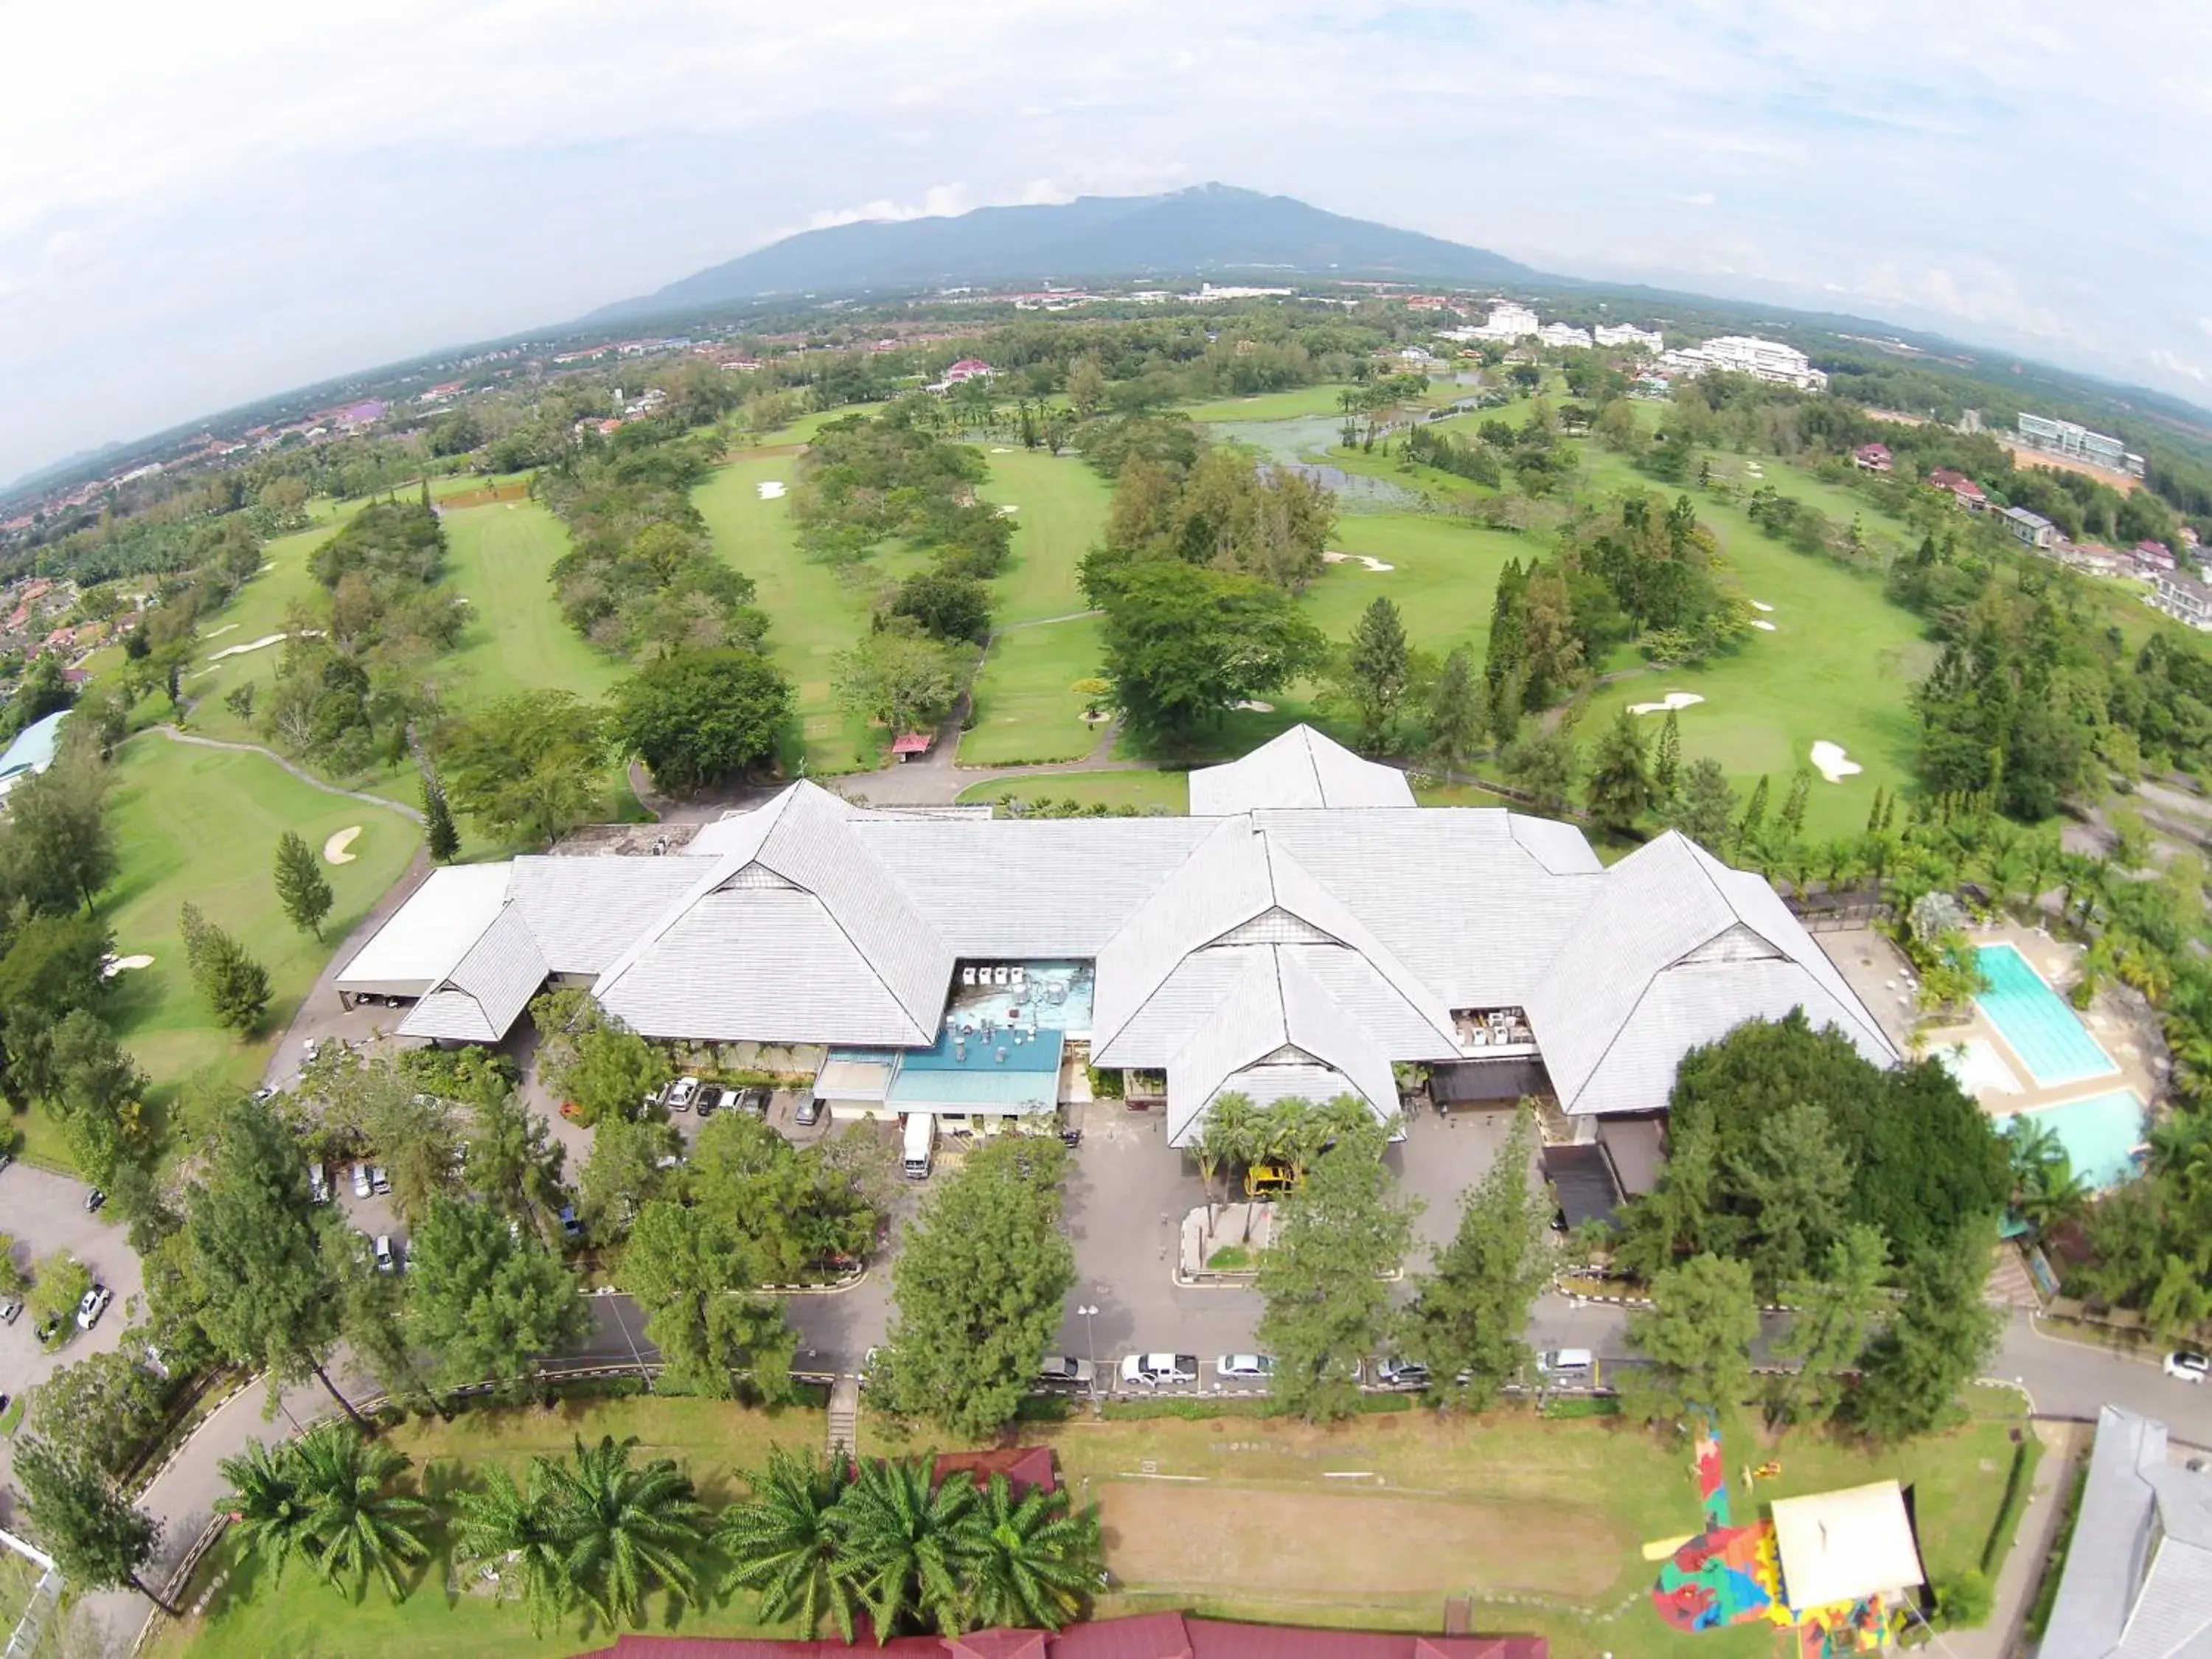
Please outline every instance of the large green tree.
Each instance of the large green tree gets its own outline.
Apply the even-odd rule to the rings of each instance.
[[[617,744],[643,760],[659,787],[684,793],[751,774],[772,762],[790,722],[794,704],[790,683],[770,662],[750,650],[725,649],[677,651],[650,662],[614,689],[610,727]]]
[[[811,1638],[827,1620],[847,1644],[854,1640],[858,1601],[849,1574],[842,1570],[842,1535],[836,1516],[852,1472],[849,1460],[841,1455],[823,1456],[780,1445],[772,1448],[765,1468],[746,1475],[749,1496],[723,1510],[713,1537],[729,1565],[724,1583],[757,1594],[763,1621],[795,1624],[803,1635]]]
[[[349,1424],[318,1424],[289,1448],[297,1492],[311,1514],[304,1553],[320,1577],[357,1601],[375,1577],[395,1602],[408,1592],[401,1572],[428,1557],[428,1530],[435,1513],[427,1502],[398,1488],[411,1460],[393,1446],[372,1441]]]
[[[542,1633],[548,1619],[556,1619],[572,1605],[574,1595],[567,1565],[568,1540],[545,1459],[533,1459],[522,1480],[496,1464],[484,1468],[480,1486],[457,1495],[453,1522],[455,1557],[480,1577],[491,1581],[499,1600],[518,1599],[531,1618],[533,1632]]]
[[[1630,835],[1653,803],[1653,789],[1647,767],[1644,743],[1633,715],[1624,708],[1598,739],[1591,753],[1585,796],[1593,823],[1601,830],[1620,836]]]
[[[1652,1307],[1631,1316],[1628,1339],[1651,1363],[1638,1392],[1638,1405],[1648,1415],[1674,1417],[1694,1408],[1728,1412],[1748,1397],[1752,1374],[1750,1348],[1759,1333],[1759,1310],[1747,1264],[1706,1254],[1660,1273],[1651,1282]]]
[[[441,769],[451,800],[497,838],[550,844],[586,819],[599,804],[609,740],[606,719],[602,711],[565,691],[538,690],[501,699],[450,726],[441,737]]]
[[[496,1212],[482,1204],[441,1196],[432,1200],[410,1239],[407,1325],[416,1346],[434,1356],[439,1378],[450,1386],[489,1380],[508,1384],[528,1375],[544,1358],[580,1337],[587,1323],[574,1278],[532,1234],[511,1230]]]
[[[150,1561],[160,1534],[157,1522],[134,1506],[87,1453],[30,1436],[19,1437],[14,1449],[13,1474],[24,1499],[30,1532],[54,1558],[64,1577],[81,1591],[125,1585],[138,1591],[174,1617],[182,1613],[139,1576]]]
[[[583,989],[546,992],[530,1003],[530,1014],[541,1036],[540,1071],[547,1087],[564,1101],[578,1107],[580,1121],[591,1126],[605,1116],[631,1118],[671,1078],[673,1073],[665,1054],[631,1030]]]
[[[1461,763],[1483,746],[1487,734],[1486,691],[1467,647],[1456,647],[1447,655],[1429,694],[1426,717],[1428,750],[1447,767]]]
[[[1106,674],[1115,686],[1115,701],[1136,729],[1182,747],[1241,702],[1263,697],[1321,663],[1326,642],[1290,593],[1260,579],[1189,565],[1178,560],[1150,558],[1128,562],[1102,580],[1094,598],[1106,611],[1103,630]]]
[[[756,1293],[765,1279],[757,1255],[711,1214],[665,1199],[645,1204],[624,1245],[616,1273],[617,1285],[636,1299],[647,1316],[646,1334],[659,1350],[665,1368],[659,1383],[663,1389],[728,1399],[737,1393],[736,1376],[748,1371],[757,1389],[772,1400],[783,1396],[797,1341],[778,1299]]]
[[[1102,1577],[1104,1561],[1097,1509],[1073,1510],[1066,1490],[1032,1486],[1017,1496],[1005,1474],[994,1471],[961,1526],[959,1559],[966,1620],[975,1626],[1058,1629],[1080,1615]]]
[[[1392,1177],[1382,1161],[1382,1132],[1371,1125],[1364,1131],[1346,1134],[1317,1159],[1304,1181],[1279,1207],[1274,1240],[1261,1258],[1256,1285],[1265,1303],[1257,1339],[1276,1356],[1273,1395],[1282,1407],[1312,1422],[1350,1414],[1358,1401],[1357,1366],[1379,1346],[1389,1326],[1389,1290],[1382,1276],[1399,1267],[1409,1243],[1416,1205],[1394,1196]]]
[[[1435,1253],[1433,1271],[1416,1280],[1416,1297],[1407,1313],[1406,1347],[1431,1368],[1433,1394],[1449,1403],[1472,1411],[1487,1409],[1504,1386],[1522,1374],[1531,1357],[1523,1336],[1534,1301],[1549,1279],[1551,1265],[1546,1243],[1548,1206],[1530,1177],[1537,1139],[1534,1115],[1523,1108],[1483,1179],[1466,1193],[1455,1238]]]
[[[1073,1249],[1060,1225],[1065,1152],[1056,1138],[1011,1135],[996,1136],[970,1154],[963,1167],[940,1184],[910,1224],[892,1268],[896,1316],[884,1358],[887,1397],[898,1413],[938,1422],[963,1440],[981,1440],[1011,1422],[1060,1322],[1062,1303],[1076,1279]]]
[[[963,1534],[978,1495],[966,1474],[935,1482],[929,1458],[918,1456],[864,1461],[834,1514],[841,1572],[883,1640],[912,1622],[945,1634],[957,1633],[965,1624],[961,1569]]]
[[[1387,596],[1378,596],[1370,603],[1353,627],[1344,664],[1343,684],[1359,721],[1361,746],[1370,753],[1387,749],[1411,684],[1412,664],[1406,631],[1397,607]]]
[[[1959,1415],[1958,1395],[1978,1374],[1996,1344],[2003,1316],[1983,1297],[1995,1244],[1993,1218],[1984,1215],[1948,1239],[1923,1248],[1909,1260],[1900,1278],[1904,1294],[1886,1328],[1867,1349],[1858,1387],[1849,1402],[1850,1420],[1862,1431],[1879,1440],[1905,1439],[1930,1431]]]
[[[1846,1227],[1830,1246],[1818,1276],[1794,1288],[1790,1299],[1797,1313],[1776,1346],[1777,1357],[1791,1364],[1772,1380],[1772,1414],[1784,1422],[1822,1423],[1832,1417],[1844,1401],[1850,1381],[1886,1306],[1887,1242],[1877,1229],[1859,1223]]]
[[[322,924],[332,907],[335,897],[311,848],[295,831],[287,830],[280,836],[276,853],[273,878],[279,902],[288,919],[301,931],[310,933],[319,941]]]
[[[696,1592],[695,1553],[706,1533],[705,1514],[690,1480],[670,1458],[634,1462],[635,1437],[620,1442],[605,1436],[594,1445],[577,1440],[572,1456],[549,1464],[546,1477],[564,1550],[564,1566],[577,1597],[611,1629],[638,1621],[646,1595],[657,1589],[688,1601]]]

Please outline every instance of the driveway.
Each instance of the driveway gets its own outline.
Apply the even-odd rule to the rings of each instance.
[[[121,1226],[83,1210],[86,1183],[16,1162],[0,1173],[0,1218],[16,1241],[16,1258],[22,1266],[64,1250],[89,1267],[95,1280],[113,1291],[115,1300],[91,1333],[65,1325],[67,1338],[58,1351],[47,1354],[38,1344],[27,1310],[12,1326],[0,1327],[0,1394],[20,1397],[60,1368],[92,1354],[117,1350],[143,1290],[142,1267]],[[12,1440],[0,1437],[0,1522],[12,1515]]]

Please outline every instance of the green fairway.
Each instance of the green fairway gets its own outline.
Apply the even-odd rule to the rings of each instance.
[[[1411,643],[1443,654],[1456,646],[1468,645],[1480,665],[1486,646],[1497,578],[1510,558],[1528,561],[1541,550],[1528,538],[1441,514],[1390,513],[1348,515],[1341,519],[1330,548],[1393,566],[1389,571],[1373,571],[1358,557],[1332,563],[1306,592],[1310,617],[1334,642],[1346,640],[1358,617],[1376,597],[1389,597],[1398,608]]]
[[[1100,732],[1081,719],[1090,700],[1071,689],[1076,681],[1099,674],[1099,628],[1096,618],[1079,617],[1013,629],[994,637],[975,688],[973,727],[962,736],[957,761],[966,766],[1000,765],[1075,759],[1089,754]]]
[[[586,642],[562,618],[548,574],[553,562],[568,550],[567,530],[550,511],[532,501],[448,510],[442,520],[449,543],[446,583],[469,602],[469,620],[459,649],[435,665],[440,678],[452,682],[451,700],[471,704],[489,702],[518,691],[560,689],[589,700],[600,696],[625,672],[623,664]]]
[[[118,755],[110,815],[122,866],[100,904],[119,956],[151,955],[152,965],[119,975],[112,1009],[118,1031],[157,1085],[157,1098],[204,1067],[240,1085],[259,1080],[273,1037],[245,1043],[214,1028],[185,969],[178,929],[178,908],[188,900],[235,937],[269,972],[274,989],[267,1028],[280,1033],[333,949],[404,869],[420,841],[419,827],[395,812],[317,791],[259,756],[188,746],[152,732],[134,738]],[[292,927],[277,905],[270,874],[276,845],[283,831],[295,830],[319,853],[333,833],[358,824],[350,863],[322,866],[337,899],[319,942]]]
[[[1332,383],[1244,397],[1233,397],[1185,406],[1182,411],[1195,422],[1208,422],[1280,419],[1340,413],[1340,398],[1346,386]]]
[[[1178,817],[1188,811],[1188,781],[1184,771],[1146,770],[1054,773],[983,781],[968,787],[957,798],[962,804],[994,804],[1010,794],[1024,800],[1057,802],[1071,799],[1083,805],[1133,806],[1148,811],[1156,808]]]
[[[1015,507],[1012,563],[994,585],[994,626],[1066,615],[1086,608],[1077,580],[1079,561],[1101,539],[1112,489],[1094,471],[1073,455],[1055,458],[1042,451],[994,448],[988,454],[989,477],[980,493],[988,501]]]

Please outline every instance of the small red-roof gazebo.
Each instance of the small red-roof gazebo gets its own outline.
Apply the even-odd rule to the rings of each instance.
[[[927,732],[909,732],[896,737],[891,746],[891,752],[897,760],[903,763],[913,757],[928,753],[933,745],[935,733]]]
[[[978,1489],[987,1486],[993,1474],[1004,1474],[1017,1498],[1036,1488],[1050,1493],[1058,1487],[1051,1448],[1040,1446],[938,1454],[933,1462],[932,1478],[933,1486],[962,1470],[970,1473]]]

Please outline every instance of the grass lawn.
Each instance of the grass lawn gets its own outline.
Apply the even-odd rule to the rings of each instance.
[[[957,762],[969,767],[1078,759],[1090,753],[1101,732],[1081,719],[1090,700],[1071,689],[1076,681],[1099,675],[1099,623],[1096,618],[1081,617],[1014,629],[994,636],[975,688],[975,725],[962,737]]]
[[[166,1626],[148,1651],[167,1659],[189,1652],[197,1659],[262,1659],[263,1656],[314,1655],[319,1659],[371,1659],[403,1652],[421,1659],[503,1659],[568,1655],[613,1640],[604,1630],[586,1633],[574,1622],[538,1637],[520,1609],[448,1590],[449,1562],[441,1541],[406,1601],[394,1605],[376,1588],[356,1606],[303,1571],[295,1571],[273,1587],[219,1545],[217,1566],[232,1573],[207,1618]],[[686,1467],[708,1503],[719,1507],[738,1492],[735,1472],[762,1463],[773,1443],[819,1448],[825,1428],[822,1412],[793,1407],[773,1414],[720,1402],[645,1398],[508,1412],[465,1413],[451,1424],[412,1421],[391,1432],[391,1442],[412,1456],[427,1491],[448,1492],[464,1468],[494,1462],[518,1470],[532,1454],[566,1452],[575,1437],[638,1436],[637,1459],[672,1456]],[[658,1597],[649,1605],[647,1629],[653,1632],[700,1636],[789,1634],[752,1622],[750,1599],[741,1595],[725,1607],[672,1611]]]
[[[119,975],[112,1009],[118,1032],[155,1082],[155,1101],[163,1103],[186,1078],[210,1066],[234,1085],[258,1083],[274,1037],[245,1043],[214,1028],[185,971],[177,925],[179,906],[188,899],[238,939],[270,974],[274,989],[268,1027],[280,1033],[335,946],[401,873],[419,844],[419,827],[398,814],[313,789],[259,756],[185,746],[155,733],[133,738],[118,757],[110,815],[122,864],[101,904],[120,955],[151,954],[153,965]],[[333,832],[358,824],[350,863],[323,866],[337,898],[321,943],[293,929],[278,906],[270,877],[275,846],[283,831],[295,830],[319,853]]]
[[[1254,1618],[1437,1629],[1447,1595],[1474,1595],[1478,1629],[1542,1631],[1564,1659],[1597,1656],[1746,1659],[1773,1650],[1771,1626],[1685,1638],[1662,1626],[1645,1599],[1656,1569],[1640,1557],[1643,1542],[1695,1531],[1698,1515],[1688,1446],[1603,1422],[1541,1422],[1520,1413],[1453,1424],[1416,1412],[1318,1430],[1279,1422],[1158,1420],[1073,1427],[1048,1432],[1071,1485],[1103,1505],[1111,1569],[1124,1589],[1102,1611],[1130,1612],[1170,1606]],[[2002,1498],[2017,1405],[2001,1391],[1976,1391],[1983,1421],[1893,1451],[1873,1453],[1807,1435],[1758,1443],[1759,1455],[1782,1462],[1783,1477],[1759,1485],[1759,1502],[1897,1476],[1912,1486],[1925,1565],[1940,1580],[1976,1565]],[[1732,1470],[1747,1462],[1753,1437],[1739,1428],[1723,1437]]]
[[[1347,388],[1342,384],[1331,383],[1239,398],[1230,398],[1184,406],[1182,411],[1194,422],[1206,422],[1281,419],[1340,413],[1340,394]]]
[[[568,550],[566,528],[546,507],[526,500],[448,511],[443,520],[449,543],[447,583],[469,602],[470,619],[459,649],[436,665],[440,678],[454,682],[450,694],[458,702],[483,703],[522,690],[562,688],[588,700],[600,696],[626,672],[623,664],[586,643],[562,618],[547,574],[552,563]]]
[[[997,505],[1015,507],[1012,563],[994,584],[994,617],[996,626],[1067,615],[1086,609],[1078,582],[1079,562],[1101,537],[1110,501],[1111,486],[1088,465],[1073,455],[1054,458],[1044,450],[994,449],[988,453],[989,477],[979,494]]]
[[[1024,799],[1059,801],[1071,799],[1083,805],[1129,805],[1146,811],[1156,807],[1179,817],[1188,811],[1187,775],[1180,771],[1131,770],[1088,773],[1048,774],[978,782],[963,790],[957,799],[963,804],[995,803],[1008,793]]]

